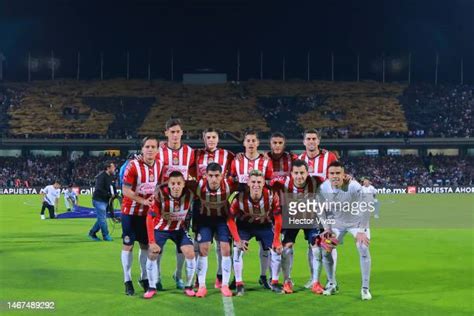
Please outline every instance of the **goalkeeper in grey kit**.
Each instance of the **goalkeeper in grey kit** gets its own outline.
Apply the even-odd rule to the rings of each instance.
[[[356,180],[351,180],[348,185],[343,182],[345,175],[344,167],[340,162],[336,161],[328,165],[328,179],[321,186],[322,199],[327,202],[325,212],[327,219],[333,219],[334,224],[330,225],[324,224],[326,234],[334,234],[340,244],[342,243],[345,235],[348,232],[354,236],[359,254],[362,279],[361,297],[363,301],[372,299],[370,288],[371,257],[369,252],[370,236],[369,220],[370,214],[375,208],[372,200],[362,193],[360,184]],[[325,295],[334,295],[338,290],[336,278],[337,250],[329,247],[327,251],[332,251],[334,268],[331,273],[328,273],[328,284],[323,293]]]

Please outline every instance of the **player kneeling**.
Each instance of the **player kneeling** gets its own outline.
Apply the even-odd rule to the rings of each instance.
[[[195,292],[192,288],[192,283],[196,268],[196,264],[194,252],[193,242],[187,231],[186,222],[189,212],[191,208],[194,195],[191,191],[185,188],[185,180],[183,175],[178,171],[173,171],[170,175],[168,182],[156,188],[155,195],[155,200],[153,205],[149,211],[147,217],[147,228],[149,243],[149,249],[147,263],[147,270],[150,287],[148,291],[144,294],[144,298],[148,299],[153,297],[156,293],[156,288],[151,286],[156,284],[158,280],[158,274],[157,261],[167,240],[170,239],[180,248],[185,257],[186,265],[187,280],[184,292],[187,296],[195,296]]]
[[[244,285],[242,277],[243,269],[243,255],[248,249],[248,243],[250,239],[254,237],[263,244],[264,251],[269,252],[272,247],[277,254],[281,255],[282,247],[280,237],[282,223],[281,210],[278,195],[274,194],[268,189],[264,188],[265,180],[263,173],[257,170],[250,171],[248,183],[249,190],[240,193],[231,203],[230,212],[227,223],[235,244],[233,258],[237,292],[236,295],[241,297],[244,293]],[[272,218],[274,221],[274,226],[272,231]]]
[[[369,289],[370,281],[371,259],[369,250],[370,236],[369,220],[371,211],[370,203],[367,203],[365,195],[361,193],[361,186],[356,180],[352,180],[345,186],[343,182],[345,175],[344,166],[339,162],[333,162],[328,167],[328,179],[321,185],[321,192],[324,198],[330,203],[334,202],[346,205],[350,205],[350,210],[339,209],[335,207],[328,210],[328,217],[332,217],[334,221],[333,225],[325,225],[326,232],[329,234],[334,233],[340,243],[342,243],[344,237],[347,232],[351,233],[356,240],[356,245],[359,253],[362,281],[361,296],[362,300],[368,300],[373,299]],[[337,288],[337,284],[335,274],[336,259],[334,262],[334,275],[328,274],[329,282],[323,294],[328,295],[336,294]],[[333,258],[337,258],[337,249],[329,249],[333,254]]]

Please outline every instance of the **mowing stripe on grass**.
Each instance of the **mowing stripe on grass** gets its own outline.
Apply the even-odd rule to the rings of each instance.
[[[224,309],[224,315],[227,316],[235,316],[234,309],[234,307],[232,297],[228,297],[222,296],[222,298]]]

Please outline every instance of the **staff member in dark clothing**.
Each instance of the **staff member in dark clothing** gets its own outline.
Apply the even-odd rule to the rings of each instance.
[[[100,230],[102,231],[103,239],[106,241],[110,241],[114,240],[110,237],[107,224],[106,217],[107,208],[110,198],[113,197],[116,191],[114,185],[113,179],[115,171],[115,167],[114,163],[110,162],[106,162],[102,171],[96,176],[95,189],[92,200],[97,216],[97,220],[94,225],[89,232],[89,238],[95,241],[100,241],[96,234]]]

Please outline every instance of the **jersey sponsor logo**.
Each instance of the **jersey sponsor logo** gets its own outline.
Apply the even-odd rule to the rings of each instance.
[[[152,182],[147,182],[149,183],[143,183],[137,186],[137,190],[136,188],[137,193],[145,195],[154,194],[156,183]]]
[[[226,200],[220,202],[214,201],[207,201],[201,200],[202,205],[207,208],[210,209],[219,209],[224,206],[227,202]]]
[[[186,217],[187,213],[187,211],[180,211],[178,212],[169,212],[163,213],[163,218],[168,221],[184,221]]]
[[[238,176],[239,182],[240,183],[247,183],[249,179],[249,177],[246,173],[245,175],[240,175]]]
[[[199,170],[200,174],[205,174],[206,172],[207,166],[203,164],[199,165]]]

